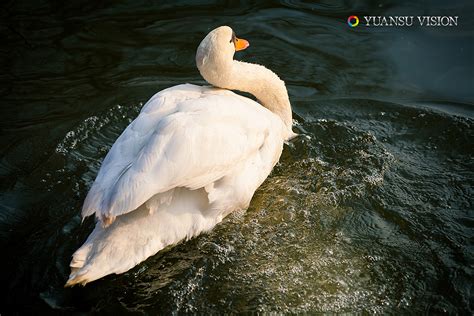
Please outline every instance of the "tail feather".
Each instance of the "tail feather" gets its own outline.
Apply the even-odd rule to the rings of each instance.
[[[70,264],[71,274],[64,287],[74,286],[79,284],[83,285],[113,273],[118,274],[125,272],[169,245],[173,245],[184,239],[193,237],[204,231],[209,230],[220,221],[222,217],[206,216],[206,211],[209,207],[207,193],[202,189],[192,191],[184,188],[174,189],[172,199],[166,199],[168,203],[162,203],[163,197],[159,194],[155,196],[136,210],[118,217],[110,226],[104,228],[99,221],[94,230],[83,245],[74,254]]]

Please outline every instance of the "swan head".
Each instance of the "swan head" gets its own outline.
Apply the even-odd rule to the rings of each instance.
[[[196,65],[204,79],[212,85],[225,88],[231,79],[232,71],[233,58],[235,51],[242,50],[248,47],[249,43],[246,40],[237,38],[231,28],[227,26],[221,26],[211,31],[204,39],[203,39],[198,47],[196,55]]]

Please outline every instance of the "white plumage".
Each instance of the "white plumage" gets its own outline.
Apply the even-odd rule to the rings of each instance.
[[[123,273],[165,247],[197,235],[212,228],[229,213],[237,209],[246,209],[255,191],[269,174],[281,155],[284,141],[294,135],[287,123],[289,117],[283,118],[279,115],[289,103],[286,88],[283,94],[287,98],[265,107],[250,99],[221,88],[183,84],[159,92],[146,103],[138,117],[130,124],[116,141],[104,160],[97,177],[86,198],[82,212],[83,217],[95,214],[98,219],[96,227],[85,243],[74,253],[71,265],[71,274],[66,286],[84,284],[112,273]],[[212,62],[213,49],[225,42],[218,39],[223,36],[233,39],[232,47],[237,40],[229,27],[222,27],[211,32],[201,44],[197,54],[206,54],[206,61]],[[202,66],[198,66],[205,79],[217,86],[215,80],[222,81],[223,71],[212,70],[213,76],[205,72],[217,63]],[[265,71],[264,75],[274,79],[277,86],[283,82],[278,77],[262,66],[257,66]],[[221,87],[239,89],[234,81],[227,80]],[[253,93],[260,99],[259,92],[244,90]],[[217,47],[220,55],[225,49]]]

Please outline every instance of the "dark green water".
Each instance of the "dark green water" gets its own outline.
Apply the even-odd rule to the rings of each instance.
[[[233,1],[217,4],[210,1],[177,1],[157,5],[147,1],[112,2],[102,1],[44,1],[30,2],[4,1],[1,5],[0,191],[1,285],[0,312],[139,312],[148,314],[262,312],[348,312],[429,314],[434,313],[472,314],[474,309],[474,222],[473,199],[474,169],[474,85],[473,81],[474,5],[466,0],[458,2],[423,1],[418,4],[398,1],[292,1],[252,3]],[[210,29],[225,24],[233,27],[237,35],[249,40],[252,46],[235,58],[266,65],[286,81],[297,123],[294,129],[303,135],[286,146],[279,164],[255,195],[248,212],[233,214],[211,232],[156,255],[125,274],[106,277],[83,288],[63,289],[72,252],[81,245],[94,226],[92,218],[81,224],[80,209],[105,154],[150,96],[161,89],[185,82],[204,84],[194,64],[195,48]],[[459,26],[454,28],[348,28],[346,18],[350,15],[459,15]]]

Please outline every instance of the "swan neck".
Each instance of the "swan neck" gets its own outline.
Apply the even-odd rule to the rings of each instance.
[[[284,82],[272,71],[261,65],[242,62],[233,60],[231,73],[228,88],[249,93],[255,96],[262,105],[280,117],[287,128],[291,131],[292,121],[292,112],[287,90]]]

